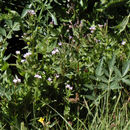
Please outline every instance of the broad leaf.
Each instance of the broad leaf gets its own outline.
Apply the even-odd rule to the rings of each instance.
[[[22,11],[21,18],[24,18],[27,14],[30,9],[25,9]]]
[[[6,36],[6,30],[5,29],[0,27],[0,34],[3,34],[1,35]]]
[[[20,30],[20,26],[19,22],[14,22],[14,24],[12,30],[15,31],[19,31]]]

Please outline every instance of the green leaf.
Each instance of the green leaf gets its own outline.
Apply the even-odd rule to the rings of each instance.
[[[9,39],[13,38],[12,37],[12,32],[8,32],[10,33],[7,35],[8,40]]]
[[[20,26],[19,22],[14,22],[14,24],[12,30],[15,31],[19,31],[20,30]]]
[[[118,29],[119,29],[118,35],[119,34],[123,31],[124,31],[126,27],[129,22],[130,13],[129,15],[125,17],[121,23],[114,28]]]
[[[3,71],[8,70],[6,69],[10,66],[9,65],[6,61],[0,70]]]
[[[95,73],[97,73],[95,74],[99,76],[103,75],[103,58],[102,58],[96,69]]]
[[[108,79],[104,76],[100,76],[99,78],[98,76],[99,80],[100,80],[105,83],[108,83]]]
[[[119,85],[117,81],[115,81],[110,84],[110,88],[111,90],[116,89],[121,89],[123,87],[119,86]]]
[[[52,67],[59,75],[61,72],[61,67],[59,66],[55,66],[57,67]]]
[[[13,25],[13,24],[12,20],[6,20],[5,22],[11,29]]]
[[[118,77],[121,77],[122,75],[118,68],[115,66],[114,69],[115,72]]]
[[[2,42],[3,38],[4,37],[0,36],[0,42]]]
[[[130,86],[130,79],[126,79],[124,78],[123,77],[122,82]]]
[[[83,0],[80,0],[80,4],[83,8]]]
[[[86,95],[85,97],[90,100],[95,100],[96,98],[94,96],[90,95]]]
[[[22,11],[21,18],[24,18],[27,14],[29,10],[30,9],[25,9]]]
[[[108,90],[108,88],[107,84],[103,83],[101,83],[98,85],[98,89],[107,90]]]
[[[98,79],[98,78],[92,75],[88,76],[92,79],[97,81]]]
[[[50,12],[49,11],[50,15],[51,13],[52,21],[54,21],[54,24],[57,25],[58,25],[57,20],[55,16],[55,15]]]
[[[110,77],[109,76],[108,69],[107,71],[104,67],[103,69],[104,73],[106,77]]]
[[[94,88],[92,84],[84,84],[85,87],[90,89],[91,90],[95,89]]]
[[[122,71],[122,77],[124,77],[128,72],[130,68],[130,60],[129,60],[123,64]]]
[[[101,4],[105,4],[107,1],[108,0],[101,0]]]
[[[1,35],[6,36],[6,30],[5,29],[0,27],[0,34],[3,34]]]
[[[110,74],[112,74],[116,60],[116,56],[114,54],[113,57],[110,61],[108,65],[109,66],[109,70]]]
[[[10,53],[8,56],[4,56],[3,59],[5,61],[9,59],[11,55]]]
[[[54,0],[57,4],[62,5],[61,3],[60,3],[56,0]]]
[[[21,130],[27,130],[27,129],[24,124],[24,122],[21,122]]]

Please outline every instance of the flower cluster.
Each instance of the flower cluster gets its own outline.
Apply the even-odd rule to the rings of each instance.
[[[35,15],[36,14],[34,10],[30,10],[27,12],[31,15]]]
[[[16,54],[19,55],[20,53],[20,51],[16,51]]]
[[[103,26],[104,25],[98,24],[99,28],[102,28]]]
[[[56,47],[52,52],[52,56],[53,55],[57,53],[59,53],[59,51]]]
[[[74,88],[72,87],[68,84],[64,87],[67,88],[70,90],[72,90]]]
[[[62,43],[60,42],[57,44],[60,46],[62,46]]]
[[[22,56],[25,58],[29,57],[32,53],[30,52],[26,53]]]
[[[33,77],[40,79],[42,78],[41,75],[35,74],[35,76]]]
[[[18,83],[22,82],[21,81],[21,78],[20,80],[17,76],[13,81],[15,84]]]
[[[91,34],[92,33],[96,30],[95,26],[91,26],[89,29],[91,30]]]
[[[123,40],[121,43],[121,45],[125,45],[126,43],[127,42]]]
[[[52,82],[52,79],[49,77],[47,80],[50,82]]]
[[[59,78],[59,75],[57,74],[54,76],[57,78]]]

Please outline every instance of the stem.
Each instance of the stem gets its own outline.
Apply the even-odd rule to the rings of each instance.
[[[109,114],[109,101],[110,91],[110,87],[111,75],[112,74],[110,70],[109,80],[108,81],[108,86],[107,99],[107,123],[109,121],[108,116],[109,118],[108,114],[109,116],[108,112]]]

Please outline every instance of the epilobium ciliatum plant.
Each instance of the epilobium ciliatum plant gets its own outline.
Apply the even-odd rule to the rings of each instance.
[[[109,22],[104,15],[101,10],[97,10],[105,4],[108,6],[109,2],[100,0],[101,6],[99,7],[98,2],[92,1],[72,0],[68,1],[64,0],[60,2],[57,0],[53,1],[41,0],[35,0],[30,2],[23,9],[22,13],[18,13],[13,10],[8,9],[8,14],[1,12],[0,19],[1,26],[0,29],[0,101],[0,128],[11,129],[73,129],[109,129],[113,128],[118,129],[128,128],[129,123],[128,118],[129,87],[130,83],[129,78],[129,48],[130,50],[129,39],[127,36],[127,25],[121,29],[120,35],[112,35],[112,28],[110,28]],[[6,56],[5,53],[8,47],[9,39],[13,39],[15,34],[17,34],[19,30],[21,34],[18,41],[23,41],[25,44],[24,48],[16,49],[13,54]],[[10,55],[16,58],[16,62],[12,63],[9,63]],[[15,67],[15,71],[11,72],[11,66]],[[12,44],[21,45],[14,40]],[[121,123],[124,116],[126,122]],[[126,18],[127,22],[129,17]],[[113,56],[114,53],[117,57]]]

